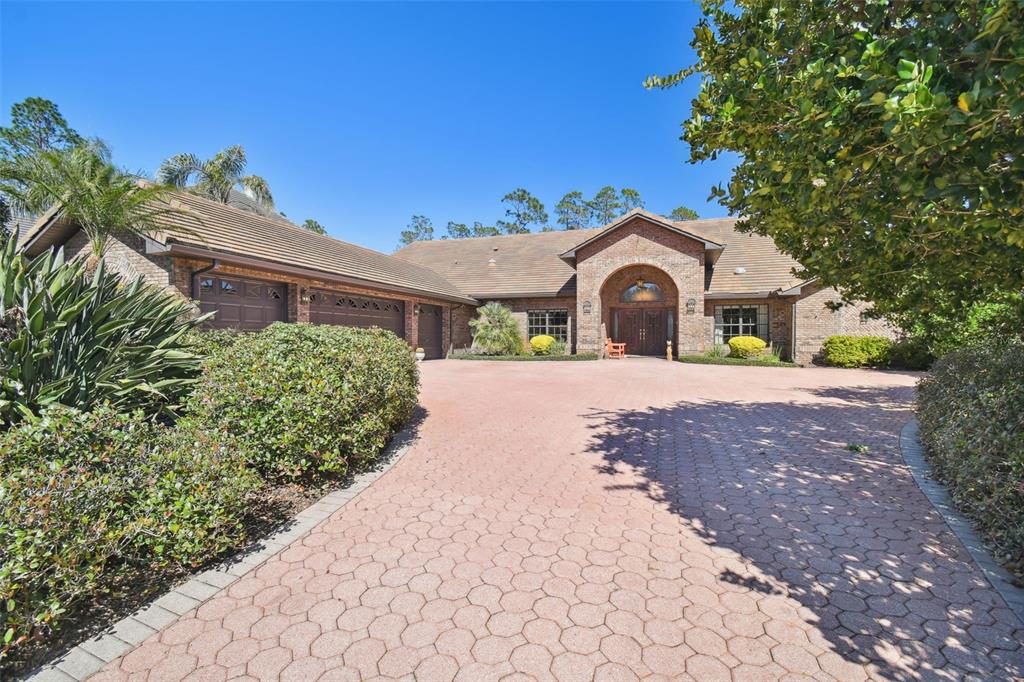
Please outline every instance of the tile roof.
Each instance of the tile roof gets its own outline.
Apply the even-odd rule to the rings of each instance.
[[[562,260],[559,255],[587,239],[600,233],[604,228],[582,230],[542,232],[529,234],[415,242],[396,252],[397,257],[431,268],[465,292],[475,297],[508,297],[538,295],[575,295],[575,270],[572,265]]]
[[[13,233],[18,235],[19,241],[27,233],[29,229],[33,227],[39,216],[26,213],[15,213],[8,224],[8,227]]]
[[[771,237],[739,232],[735,229],[736,218],[717,219],[694,221],[699,222],[702,233],[725,246],[714,265],[707,293],[722,295],[728,293],[764,293],[791,288],[805,279],[792,274],[794,269],[800,270],[799,262],[780,252]],[[746,272],[736,273],[736,268],[743,268]]]
[[[560,257],[616,225],[617,221],[609,226],[584,230],[548,232],[492,237],[416,242],[396,252],[396,256],[433,269],[462,290],[478,299],[539,295],[575,295],[575,268]],[[790,271],[799,265],[791,258],[780,253],[771,238],[737,232],[734,228],[735,217],[673,222],[679,230],[724,246],[713,270],[707,293],[723,295],[727,293],[746,294],[765,293],[792,286],[802,281]],[[745,273],[737,274],[735,268],[745,268]],[[669,222],[657,216],[659,222]]]
[[[309,271],[307,277],[316,278],[317,273],[356,280],[385,288],[406,290],[428,296],[469,303],[476,302],[434,271],[399,258],[308,231],[281,219],[230,206],[185,192],[172,194],[171,205],[181,211],[159,217],[163,230],[150,236],[153,241],[170,248],[172,254],[180,246],[196,249],[227,260],[232,256]],[[27,240],[23,237],[21,244],[32,254],[60,243],[69,236],[67,226],[58,221],[39,221]]]

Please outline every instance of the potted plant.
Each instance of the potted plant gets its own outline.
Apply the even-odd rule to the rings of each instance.
[[[421,347],[417,347],[415,350],[415,356],[418,361],[424,360],[425,356],[425,350]]]

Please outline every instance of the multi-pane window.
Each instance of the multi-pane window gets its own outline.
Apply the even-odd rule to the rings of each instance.
[[[715,306],[715,344],[727,343],[730,338],[737,336],[754,336],[768,342],[769,335],[768,305],[737,305]]]
[[[568,341],[568,309],[553,309],[551,310],[540,310],[528,311],[528,334],[529,338],[539,335],[548,335],[563,343]]]

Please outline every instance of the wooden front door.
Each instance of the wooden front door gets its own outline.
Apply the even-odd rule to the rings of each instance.
[[[670,330],[670,308],[618,308],[612,310],[613,318],[612,338],[614,342],[626,344],[626,353],[633,355],[645,355],[664,356],[666,349],[666,342],[669,338]]]
[[[443,316],[441,306],[420,304],[418,316],[418,346],[423,348],[425,353],[425,359],[438,359],[444,356],[442,336],[442,324]]]

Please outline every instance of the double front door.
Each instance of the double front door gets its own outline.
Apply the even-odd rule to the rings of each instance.
[[[614,342],[626,344],[626,353],[637,355],[654,355],[663,356],[666,351],[666,343],[672,336],[672,310],[668,308],[618,308],[612,310],[612,337]]]

